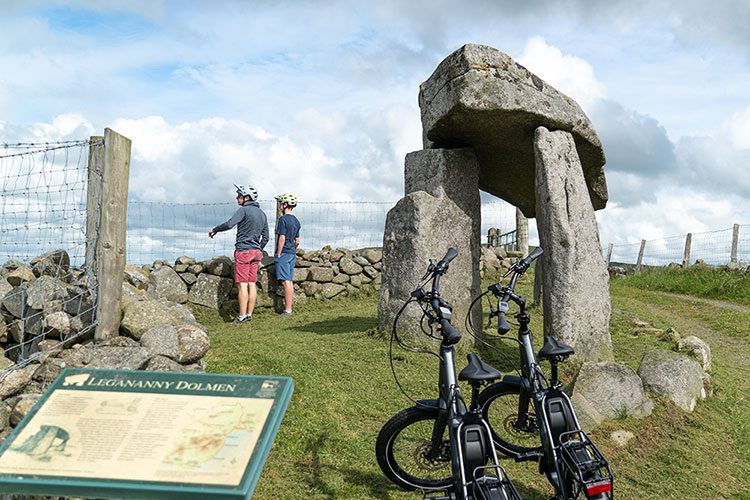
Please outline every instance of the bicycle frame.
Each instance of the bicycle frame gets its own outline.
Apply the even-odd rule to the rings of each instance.
[[[581,428],[569,397],[562,390],[562,384],[558,379],[557,364],[573,353],[573,348],[548,354],[551,365],[551,375],[549,383],[542,371],[534,350],[531,332],[529,328],[530,317],[526,310],[526,299],[514,292],[517,279],[542,252],[539,248],[533,254],[521,261],[519,268],[508,271],[514,275],[507,287],[493,286],[489,289],[502,298],[495,314],[499,316],[498,332],[505,333],[511,329],[505,318],[509,299],[517,304],[520,310],[515,316],[519,323],[518,338],[521,363],[521,376],[504,376],[502,383],[518,391],[518,413],[515,425],[518,430],[529,432],[530,428],[529,402],[533,405],[534,415],[541,442],[541,452],[514,453],[516,461],[539,460],[540,473],[544,473],[555,489],[557,498],[568,499],[568,481],[576,481],[575,493],[584,492],[586,496],[611,493],[612,479],[609,465]],[[605,469],[607,475],[603,476],[600,471]]]
[[[437,453],[442,443],[442,437],[447,427],[451,451],[453,477],[457,479],[455,486],[459,499],[471,498],[468,488],[472,481],[478,480],[475,474],[477,469],[495,469],[500,479],[505,472],[499,466],[499,460],[491,440],[491,431],[487,422],[478,416],[475,421],[469,417],[473,414],[467,410],[455,373],[455,351],[453,345],[442,343],[440,349],[439,400],[420,401],[421,404],[437,405],[440,413],[433,430],[431,453]],[[495,465],[484,466],[487,456],[487,447],[490,451]],[[477,426],[482,426],[482,430],[477,430]]]
[[[445,460],[444,436],[447,432],[450,448],[452,483],[449,496],[436,498],[455,498],[459,500],[520,498],[501,466],[492,439],[491,428],[478,409],[474,401],[479,385],[473,385],[471,408],[467,409],[456,375],[454,346],[461,338],[461,333],[451,324],[452,307],[439,296],[440,276],[448,270],[448,263],[458,254],[454,249],[449,249],[445,257],[435,265],[431,264],[424,278],[432,274],[432,286],[429,293],[421,287],[411,293],[411,297],[421,304],[430,304],[422,307],[431,327],[437,323],[442,339],[439,350],[439,361],[438,399],[417,401],[417,406],[437,409],[429,447],[424,456],[430,460]],[[436,487],[432,491],[445,490],[444,486]],[[494,462],[490,465],[486,465],[490,458]],[[485,472],[494,471],[494,476]]]

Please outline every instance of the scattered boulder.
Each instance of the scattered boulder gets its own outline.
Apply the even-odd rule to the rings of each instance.
[[[695,336],[689,336],[682,339],[677,342],[677,349],[679,352],[683,352],[696,359],[701,365],[704,371],[710,371],[712,367],[711,356],[711,350],[707,343]]]
[[[692,412],[698,400],[704,398],[706,394],[703,384],[703,371],[699,363],[682,354],[660,349],[655,349],[647,352],[642,358],[638,373],[642,380],[645,387],[657,396],[664,396],[670,399],[679,407],[687,412]]]
[[[587,362],[583,364],[575,381],[571,399],[584,429],[589,430],[597,426],[604,420],[612,420],[623,416],[644,417],[650,415],[654,405],[645,394],[642,381],[631,368],[610,361],[597,363]]]

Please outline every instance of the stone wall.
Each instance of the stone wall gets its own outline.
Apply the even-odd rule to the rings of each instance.
[[[379,248],[354,249],[325,247],[312,251],[298,250],[294,274],[295,304],[300,305],[311,299],[323,300],[374,293],[380,289],[383,251]],[[199,262],[190,257],[182,256],[173,263],[162,260],[143,266],[126,266],[126,280],[135,290],[152,290],[167,299],[181,304],[188,303],[219,309],[237,299],[237,288],[233,280],[233,260],[227,256],[218,256],[206,261]],[[283,290],[275,278],[274,258],[264,253],[259,269],[257,285],[258,293],[256,308],[269,308],[279,310],[283,309]],[[501,248],[488,249],[484,247],[481,252],[480,275],[493,274],[512,265],[516,257],[510,256]],[[436,260],[443,255],[435,255]]]

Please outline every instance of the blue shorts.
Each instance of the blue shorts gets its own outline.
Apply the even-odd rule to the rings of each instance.
[[[296,259],[296,254],[288,253],[282,253],[281,256],[274,259],[276,271],[276,276],[278,281],[293,281],[294,270]]]

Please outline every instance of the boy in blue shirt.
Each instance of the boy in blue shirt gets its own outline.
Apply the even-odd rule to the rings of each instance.
[[[282,215],[279,219],[276,226],[276,244],[274,256],[277,280],[283,285],[285,307],[281,315],[288,316],[292,314],[293,294],[293,277],[296,259],[296,251],[299,244],[299,233],[301,226],[300,221],[291,213],[297,204],[297,198],[293,194],[287,193],[276,197],[277,201],[281,202]]]

